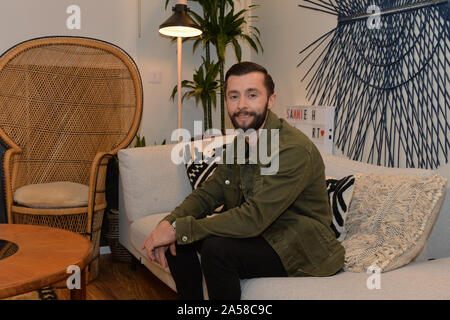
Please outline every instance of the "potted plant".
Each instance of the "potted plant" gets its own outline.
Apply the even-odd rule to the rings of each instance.
[[[211,45],[215,48],[218,60],[220,80],[219,84],[220,92],[221,124],[221,131],[225,133],[225,95],[223,86],[225,73],[226,49],[230,44],[233,48],[238,62],[242,60],[242,49],[238,40],[242,40],[258,53],[260,49],[263,53],[263,48],[259,38],[260,33],[257,27],[249,25],[248,33],[245,32],[245,27],[249,21],[257,16],[249,16],[247,21],[246,14],[258,6],[254,4],[235,13],[234,0],[191,0],[199,3],[202,8],[202,14],[191,11],[192,16],[202,29],[203,33],[194,43],[194,52],[201,43],[205,51],[204,64],[212,65],[210,47]],[[206,99],[206,111],[211,113],[212,97]],[[169,1],[170,0],[166,0],[166,9]]]
[[[205,131],[212,128],[212,119],[210,106],[216,106],[216,98],[217,90],[220,86],[218,81],[216,81],[220,67],[218,63],[211,63],[207,61],[202,57],[203,61],[202,65],[193,73],[193,81],[186,80],[182,81],[182,87],[190,89],[183,94],[182,99],[183,101],[186,97],[190,98],[194,98],[197,105],[201,102],[204,112],[204,129]],[[175,86],[172,93],[171,98],[173,100],[177,92],[177,86]]]

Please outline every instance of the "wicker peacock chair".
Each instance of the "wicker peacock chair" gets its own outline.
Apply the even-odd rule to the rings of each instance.
[[[6,207],[9,223],[45,225],[70,230],[89,237],[94,249],[94,256],[89,268],[89,279],[94,280],[98,273],[98,262],[101,225],[105,207],[105,181],[108,160],[120,149],[128,146],[137,132],[141,118],[143,98],[141,78],[135,63],[124,51],[113,45],[96,39],[75,37],[44,37],[23,42],[8,50],[0,59],[0,137],[9,147],[4,156],[4,166]],[[17,189],[26,186],[38,187],[52,185],[60,182],[82,184],[86,191],[85,203],[81,206],[29,206],[18,203],[15,198]]]

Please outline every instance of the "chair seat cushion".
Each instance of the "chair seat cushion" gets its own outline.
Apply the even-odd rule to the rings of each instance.
[[[80,207],[87,206],[88,202],[88,195],[89,187],[82,184],[65,181],[63,182],[58,182],[38,184],[31,184],[18,188],[14,193],[14,201],[20,205],[35,208],[57,208]]]

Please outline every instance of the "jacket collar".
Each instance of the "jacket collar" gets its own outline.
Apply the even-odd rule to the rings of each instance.
[[[267,118],[266,122],[264,126],[264,129],[270,130],[273,129],[280,129],[280,120],[278,116],[272,111],[269,108],[268,112],[269,114]]]

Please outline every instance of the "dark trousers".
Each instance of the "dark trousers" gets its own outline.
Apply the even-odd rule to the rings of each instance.
[[[176,245],[176,256],[173,256],[167,249],[166,256],[170,271],[175,281],[178,293],[181,299],[193,300],[203,299],[202,280],[202,271],[205,278],[210,300],[239,300],[241,296],[240,279],[260,277],[282,277],[287,275],[279,257],[263,237],[239,239],[211,236],[203,240],[189,245]],[[197,251],[201,256],[201,263],[198,258]]]

